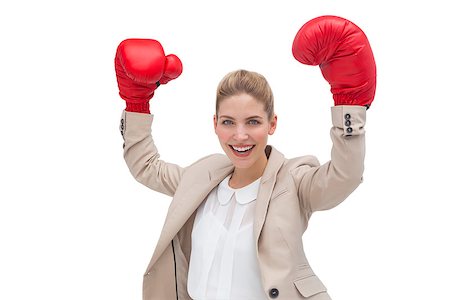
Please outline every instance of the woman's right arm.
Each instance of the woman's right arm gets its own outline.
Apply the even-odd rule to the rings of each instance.
[[[120,127],[124,140],[124,158],[132,175],[139,182],[153,190],[172,196],[175,192],[183,172],[183,168],[177,165],[165,162],[159,159],[159,154],[152,137],[151,132],[151,127],[153,120],[153,115],[150,114],[138,113],[124,111],[122,115]]]
[[[154,117],[150,114],[149,100],[154,96],[154,92],[161,84],[165,84],[179,76],[182,71],[182,64],[178,57],[171,54],[166,56],[162,47],[158,41],[150,39],[128,39],[121,42],[117,49],[115,60],[115,68],[120,97],[126,102],[126,108],[122,115],[120,127],[124,142],[124,158],[132,174],[137,181],[154,190],[168,195],[173,196],[180,180],[183,168],[160,160],[158,152],[151,135],[151,125]]]

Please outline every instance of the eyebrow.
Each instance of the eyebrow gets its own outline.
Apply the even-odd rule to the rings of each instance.
[[[246,120],[253,119],[264,119],[260,116],[256,115],[255,116],[251,116],[246,118]],[[225,115],[221,115],[220,117],[219,115],[219,119],[222,118],[230,119],[234,120],[236,119],[230,116]]]

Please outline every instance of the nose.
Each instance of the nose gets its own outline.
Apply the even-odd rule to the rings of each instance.
[[[243,141],[248,139],[248,134],[246,129],[245,126],[239,125],[240,126],[236,126],[236,130],[234,134],[234,139],[239,141]]]

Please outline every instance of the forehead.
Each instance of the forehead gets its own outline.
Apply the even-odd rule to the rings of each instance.
[[[265,114],[264,106],[262,102],[258,101],[250,95],[246,94],[241,94],[232,96],[226,98],[221,101],[218,108],[218,118],[222,115],[232,116],[237,118],[242,117],[246,117],[250,115],[255,116],[255,115],[263,117]]]

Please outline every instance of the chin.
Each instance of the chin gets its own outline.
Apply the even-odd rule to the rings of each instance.
[[[251,168],[254,164],[254,162],[245,162],[233,160],[231,160],[233,164],[236,169],[247,169]]]
[[[235,168],[242,169],[248,169],[255,165],[255,164],[257,160],[253,154],[251,157],[249,157],[241,158],[237,157],[232,153],[227,152],[227,155],[228,157],[231,161]]]

